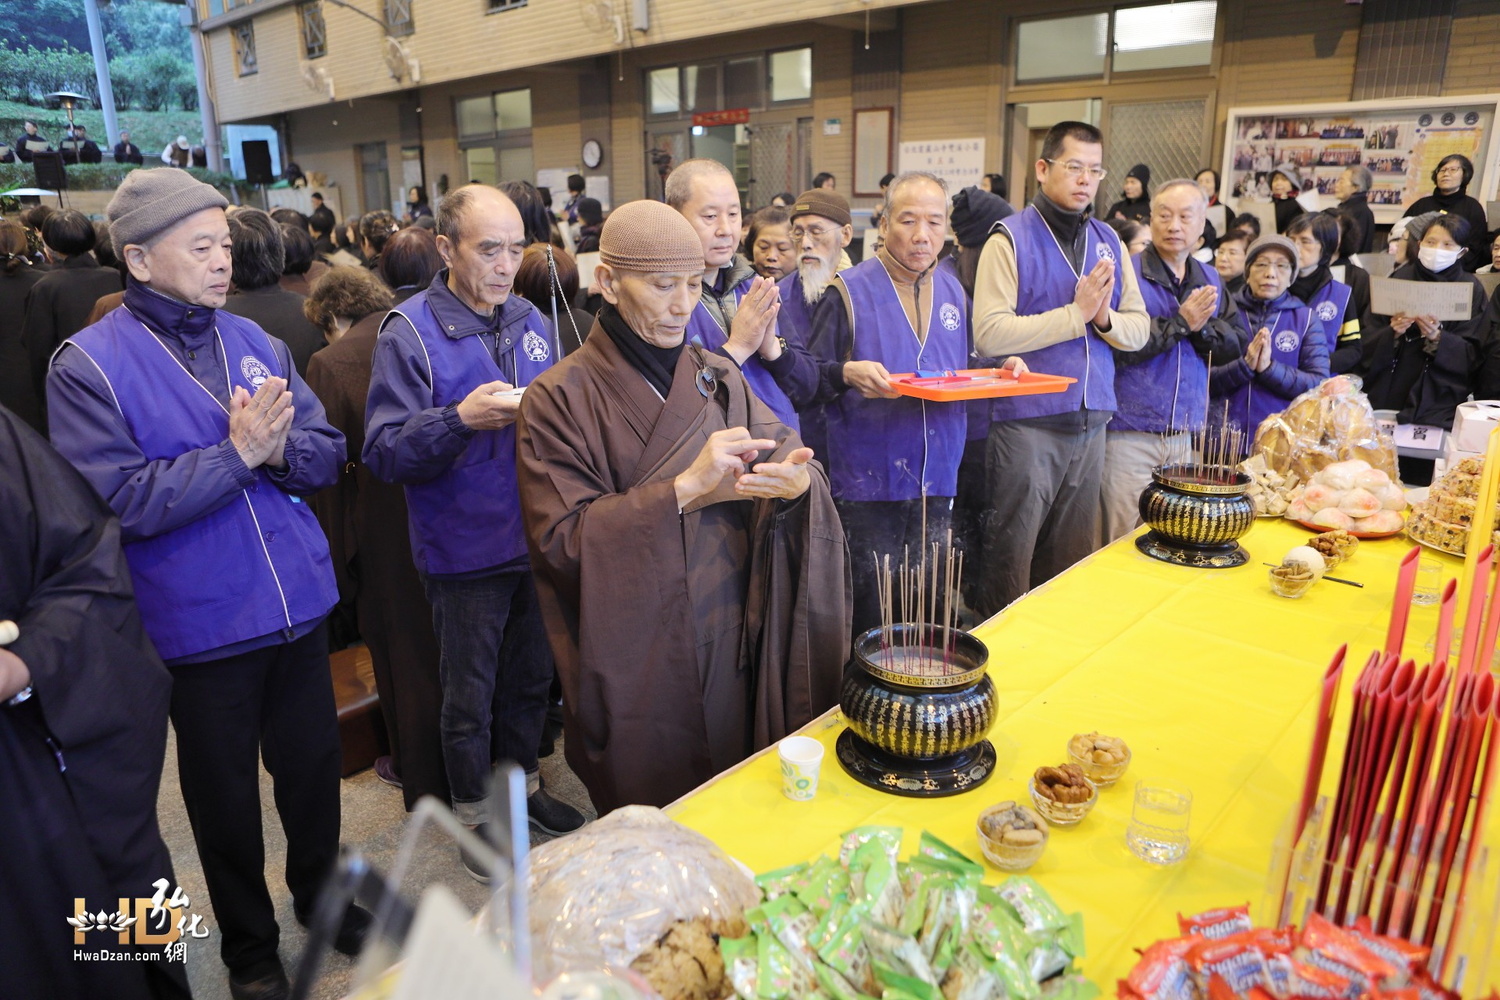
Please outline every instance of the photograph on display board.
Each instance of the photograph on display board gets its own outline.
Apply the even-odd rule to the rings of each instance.
[[[1224,189],[1233,200],[1270,201],[1269,176],[1277,165],[1294,164],[1326,208],[1336,205],[1335,185],[1340,174],[1350,166],[1363,166],[1372,172],[1374,182],[1368,199],[1382,223],[1394,222],[1403,207],[1432,192],[1432,170],[1443,157],[1458,152],[1475,164],[1476,176],[1468,193],[1480,192],[1484,183],[1485,149],[1496,108],[1493,103],[1446,107],[1376,108],[1313,115],[1290,108],[1285,115],[1269,115],[1263,112],[1230,116],[1226,138],[1230,146]]]

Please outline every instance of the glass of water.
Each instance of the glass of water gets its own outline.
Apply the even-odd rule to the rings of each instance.
[[[1429,606],[1439,603],[1442,587],[1442,574],[1443,564],[1437,557],[1425,554],[1420,557],[1412,595],[1412,605]]]
[[[1166,783],[1137,781],[1132,816],[1126,832],[1127,845],[1137,857],[1152,864],[1169,865],[1182,860],[1189,848],[1189,829],[1192,795],[1188,789]]]

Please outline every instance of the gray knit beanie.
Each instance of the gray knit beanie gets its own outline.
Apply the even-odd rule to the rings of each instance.
[[[192,215],[209,208],[225,208],[228,200],[212,186],[198,180],[184,170],[172,168],[144,168],[130,171],[106,207],[112,243],[121,256],[126,245],[142,245]]]
[[[702,272],[706,267],[702,243],[692,224],[677,211],[664,203],[651,200],[636,200],[618,207],[607,217],[600,234],[600,261],[612,267],[639,273],[675,273]]]

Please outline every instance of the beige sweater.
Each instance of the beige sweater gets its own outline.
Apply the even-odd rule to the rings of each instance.
[[[1000,238],[989,239],[983,248],[975,279],[973,325],[976,353],[983,356],[1000,357],[1033,351],[1085,335],[1087,320],[1071,298],[1046,312],[1019,316],[1015,310],[1019,282],[1014,245],[1002,231]],[[1150,322],[1133,268],[1127,261],[1120,269],[1123,280],[1119,310],[1110,309],[1110,330],[1097,332],[1106,342],[1123,351],[1135,351],[1146,345],[1150,332]]]

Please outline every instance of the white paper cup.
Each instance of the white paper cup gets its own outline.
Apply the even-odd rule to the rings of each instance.
[[[783,793],[790,799],[798,801],[811,800],[816,795],[821,764],[824,756],[824,745],[819,741],[809,737],[793,736],[782,739],[778,747],[783,783]]]

